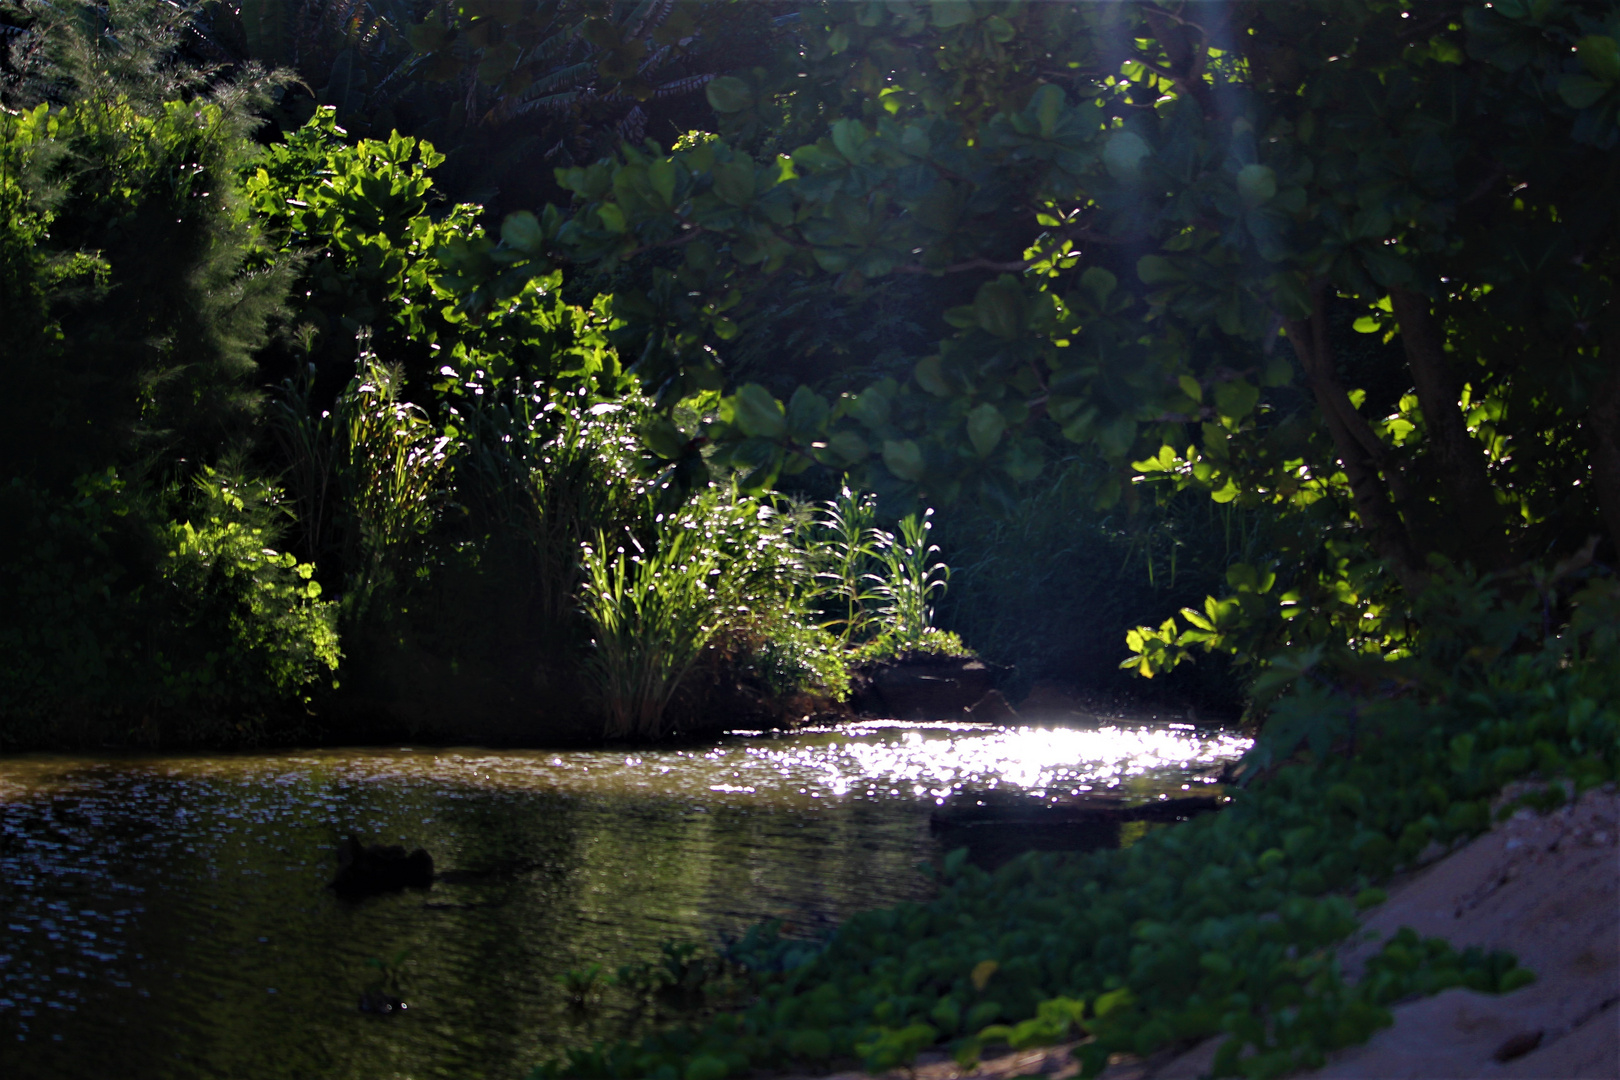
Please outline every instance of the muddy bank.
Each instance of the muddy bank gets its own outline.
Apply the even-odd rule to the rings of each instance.
[[[1620,797],[1609,784],[1550,814],[1526,811],[1390,886],[1388,901],[1368,915],[1365,935],[1342,952],[1347,977],[1355,978],[1366,959],[1398,928],[1408,925],[1424,936],[1442,936],[1458,948],[1507,949],[1537,976],[1536,983],[1499,997],[1458,989],[1393,1007],[1394,1023],[1365,1044],[1336,1053],[1323,1068],[1296,1076],[1329,1080],[1491,1080],[1611,1080],[1620,1075]],[[966,1071],[938,1054],[923,1057],[914,1071],[884,1074],[884,1080],[1006,1080],[1033,1075],[1062,1080],[1079,1074],[1069,1045],[1002,1055]],[[1213,1040],[1143,1060],[1121,1056],[1103,1074],[1103,1080],[1194,1080],[1207,1074],[1219,1041]],[[868,1073],[843,1072],[830,1080],[875,1080]]]

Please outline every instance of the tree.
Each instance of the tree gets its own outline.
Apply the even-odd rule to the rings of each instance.
[[[615,284],[616,309],[635,318],[619,344],[666,406],[724,382],[726,342],[756,331],[757,298],[782,276],[829,279],[854,296],[904,275],[927,276],[968,302],[945,309],[937,351],[916,358],[910,380],[881,382],[831,403],[803,390],[784,405],[756,386],[737,387],[702,433],[756,485],[813,461],[867,469],[874,483],[937,500],[996,492],[1038,474],[1053,436],[1094,447],[1118,470],[1110,497],[1153,480],[1207,489],[1216,500],[1277,507],[1303,525],[1273,600],[1318,613],[1349,594],[1336,634],[1354,637],[1374,600],[1423,590],[1435,555],[1487,571],[1550,552],[1569,553],[1596,531],[1620,541],[1620,312],[1615,299],[1620,24],[1611,4],[1589,0],[1433,3],[1035,4],[935,2],[810,7],[776,66],[710,81],[720,140],[667,153],[650,143],[560,174],[574,207],[509,217],[500,245],[461,248],[452,260],[473,312],[554,267]],[[704,441],[662,433],[652,444],[693,471]],[[1355,348],[1347,323],[1392,347]],[[1356,568],[1371,552],[1394,583]],[[1387,401],[1366,394],[1373,382],[1397,388]]]

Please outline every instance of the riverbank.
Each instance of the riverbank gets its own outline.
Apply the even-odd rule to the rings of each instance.
[[[1388,900],[1366,916],[1363,935],[1341,953],[1347,977],[1354,978],[1378,946],[1402,926],[1450,941],[1457,948],[1506,949],[1537,976],[1535,983],[1500,997],[1458,988],[1393,1007],[1394,1023],[1363,1045],[1336,1053],[1324,1067],[1299,1078],[1405,1080],[1514,1078],[1518,1080],[1607,1080],[1620,1074],[1620,796],[1610,783],[1545,816],[1526,809],[1470,842],[1392,883]],[[880,1074],[884,1080],[1004,1080],[1031,1075],[1063,1080],[1080,1073],[1070,1044],[1004,1054],[965,1070],[939,1055],[924,1055],[915,1070]],[[1208,1073],[1219,1039],[1146,1058],[1119,1057],[1102,1075],[1102,1080],[1194,1080]],[[848,1071],[822,1080],[877,1080],[872,1074]],[[778,1080],[810,1080],[796,1075]]]

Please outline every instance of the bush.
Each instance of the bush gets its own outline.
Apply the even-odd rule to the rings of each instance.
[[[198,481],[183,520],[164,520],[161,498],[120,480],[115,472],[81,479],[76,499],[65,503],[15,479],[3,492],[7,519],[13,523],[0,554],[0,740],[16,745],[99,742],[243,744],[265,738],[276,720],[285,728],[318,680],[339,663],[335,605],[321,600],[311,567],[276,549],[282,512],[279,493],[265,483],[210,469]]]

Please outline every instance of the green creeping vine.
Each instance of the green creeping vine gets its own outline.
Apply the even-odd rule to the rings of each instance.
[[[1330,1050],[1360,1042],[1388,1022],[1391,1002],[1456,986],[1505,993],[1534,978],[1505,954],[1482,955],[1404,931],[1386,943],[1357,984],[1345,984],[1333,950],[1357,929],[1356,909],[1383,901],[1376,884],[1432,847],[1459,843],[1489,827],[1491,800],[1509,780],[1571,778],[1577,791],[1613,779],[1620,760],[1620,667],[1601,658],[1583,661],[1567,641],[1462,671],[1439,701],[1402,697],[1364,698],[1358,705],[1354,740],[1322,755],[1308,751],[1237,793],[1225,811],[1150,834],[1129,848],[1068,858],[1031,853],[990,874],[964,864],[964,851],[946,858],[936,899],[859,914],[840,927],[817,954],[788,941],[799,962],[759,976],[759,995],[747,1009],[633,1042],[599,1044],[538,1068],[533,1077],[642,1077],[696,1080],[742,1075],[755,1067],[825,1067],[856,1057],[872,1070],[903,1065],[924,1047],[946,1042],[966,1061],[996,1040],[1022,1046],[1086,1035],[1077,1053],[1091,1077],[1117,1052],[1144,1054],[1224,1034],[1214,1073],[1265,1079],[1321,1063]]]

